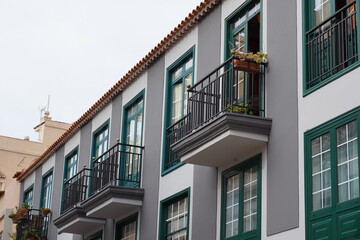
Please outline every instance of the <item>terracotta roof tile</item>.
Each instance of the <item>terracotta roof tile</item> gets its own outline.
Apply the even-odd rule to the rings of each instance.
[[[195,24],[209,13],[221,0],[204,0],[190,13],[162,40],[144,57],[132,68],[109,90],[97,101],[77,120],[70,126],[68,130],[53,143],[44,153],[25,170],[18,175],[16,180],[20,181],[33,171],[34,169],[45,161],[53,154],[70,138],[82,127],[89,122],[92,118],[94,116],[122,91],[126,88],[127,85],[133,81],[139,76],[167,50],[186,34]]]

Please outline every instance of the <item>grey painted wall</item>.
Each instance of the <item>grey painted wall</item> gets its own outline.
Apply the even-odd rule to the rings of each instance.
[[[120,139],[121,118],[122,110],[122,97],[123,96],[119,95],[112,101],[112,109],[110,133],[110,140],[109,145],[110,147],[114,145],[115,144],[117,139]]]
[[[42,176],[42,172],[41,167],[35,170],[35,180],[34,187],[33,200],[33,204],[34,208],[39,208],[40,206],[40,198],[41,192]]]
[[[55,166],[53,172],[53,190],[51,202],[51,211],[52,209],[51,218],[51,223],[55,219],[59,217],[60,213],[61,202],[63,182],[64,159],[64,146],[63,146],[58,150],[57,151],[55,157]],[[56,227],[52,224],[49,224],[48,235],[48,239],[55,239],[57,238],[57,234],[58,232]]]
[[[164,86],[164,77],[165,65],[164,56],[148,69],[148,82],[146,92],[145,91],[146,97],[145,102],[146,106],[145,131],[145,139],[144,144],[145,148],[143,160],[143,173],[142,184],[145,191],[142,209],[141,207],[140,228],[139,239],[141,240],[156,239],[157,227],[158,205],[160,166],[161,136],[162,132],[163,106],[163,101],[162,86]]]
[[[217,189],[217,169],[208,167],[198,166],[194,165],[194,175],[193,192],[191,197],[193,202],[192,215],[192,239],[216,239]],[[214,11],[199,23],[198,28],[198,38],[199,44],[197,45],[198,49],[197,62],[197,81],[200,80],[220,65],[221,41],[221,8],[217,7]]]
[[[80,143],[79,156],[78,171],[82,170],[84,165],[86,165],[86,167],[90,167],[89,163],[90,163],[91,143],[92,132],[91,131],[92,127],[92,123],[90,122],[84,126],[80,131]]]
[[[297,118],[298,111],[297,98],[297,64],[296,5],[296,1],[282,0],[275,0],[267,4],[268,8],[267,18],[268,28],[268,37],[267,41],[269,66],[266,78],[267,96],[267,115],[273,119],[273,123],[268,146],[268,163],[267,192],[268,196],[267,201],[267,234],[270,235],[291,229],[299,226],[299,197],[298,162],[298,133],[297,129],[298,125]]]

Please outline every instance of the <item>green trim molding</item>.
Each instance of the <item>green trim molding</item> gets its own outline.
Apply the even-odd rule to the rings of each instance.
[[[195,60],[195,45],[194,45],[182,55],[173,63],[166,69],[165,93],[164,124],[163,129],[163,133],[162,164],[162,176],[163,176],[184,165],[185,164],[180,161],[175,165],[165,169],[165,163],[167,158],[167,154],[166,129],[171,126],[172,102],[172,86],[182,80],[178,77],[174,82],[172,79],[172,72],[178,67],[185,63],[184,61],[191,57],[193,61],[191,69],[182,74],[182,76],[188,74],[192,72],[193,73],[192,78],[192,85],[194,84]],[[184,116],[185,113],[181,114]],[[184,85],[184,81],[182,84]]]

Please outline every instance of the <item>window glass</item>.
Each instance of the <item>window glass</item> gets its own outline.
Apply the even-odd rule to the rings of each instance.
[[[358,151],[357,130],[356,121],[354,121],[341,127],[336,130],[337,140],[337,157],[338,179],[338,194],[339,202],[343,202],[351,199],[359,197],[359,192]]]
[[[313,140],[311,144],[312,148],[312,184],[313,206],[313,210],[317,210],[323,208],[331,206],[331,175],[330,152],[330,145],[329,140],[330,134],[328,133]]]
[[[187,231],[187,223],[188,215],[187,206],[188,198],[186,197],[168,205],[166,208],[167,213],[166,220],[166,239],[177,240],[184,240],[186,239]]]
[[[123,225],[121,228],[121,236],[120,240],[135,240],[136,234],[136,221],[134,221]]]
[[[66,170],[65,179],[67,179],[67,180],[71,178],[77,174],[77,168],[78,158],[78,154],[76,150],[75,152],[71,154],[71,155],[66,158]]]

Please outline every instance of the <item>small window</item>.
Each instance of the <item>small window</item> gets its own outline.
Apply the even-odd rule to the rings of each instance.
[[[109,145],[108,141],[109,135],[109,130],[108,125],[109,127],[108,120],[107,122],[94,132],[93,139],[93,147],[92,156],[94,160],[99,162],[103,160],[104,159],[97,159],[108,150]]]
[[[50,208],[51,206],[52,187],[53,178],[52,169],[51,171],[43,176],[42,183],[41,198],[40,207],[43,208]]]
[[[26,203],[27,203],[31,206],[33,206],[33,186],[29,187],[24,193],[24,198],[23,202]]]
[[[98,232],[94,234],[87,238],[85,239],[90,240],[102,240],[103,238],[103,232],[101,231],[99,232]]]
[[[78,152],[77,148],[76,148],[65,157],[65,166],[64,179],[68,180],[77,174],[78,164]]]
[[[188,235],[189,211],[189,189],[178,194],[171,198],[161,202],[161,221],[160,225],[161,239],[167,240],[169,239],[184,240],[188,239]]]
[[[137,224],[137,215],[136,215],[128,218],[121,222],[117,223],[116,228],[116,235],[115,239],[118,240],[136,240]]]
[[[359,130],[359,109],[329,122],[315,129],[305,133],[306,149],[306,177],[307,213],[307,239],[324,239],[319,236],[329,239],[348,239],[348,234],[352,232],[351,238],[354,239],[360,238],[360,213],[359,154],[360,145],[358,140]]]

